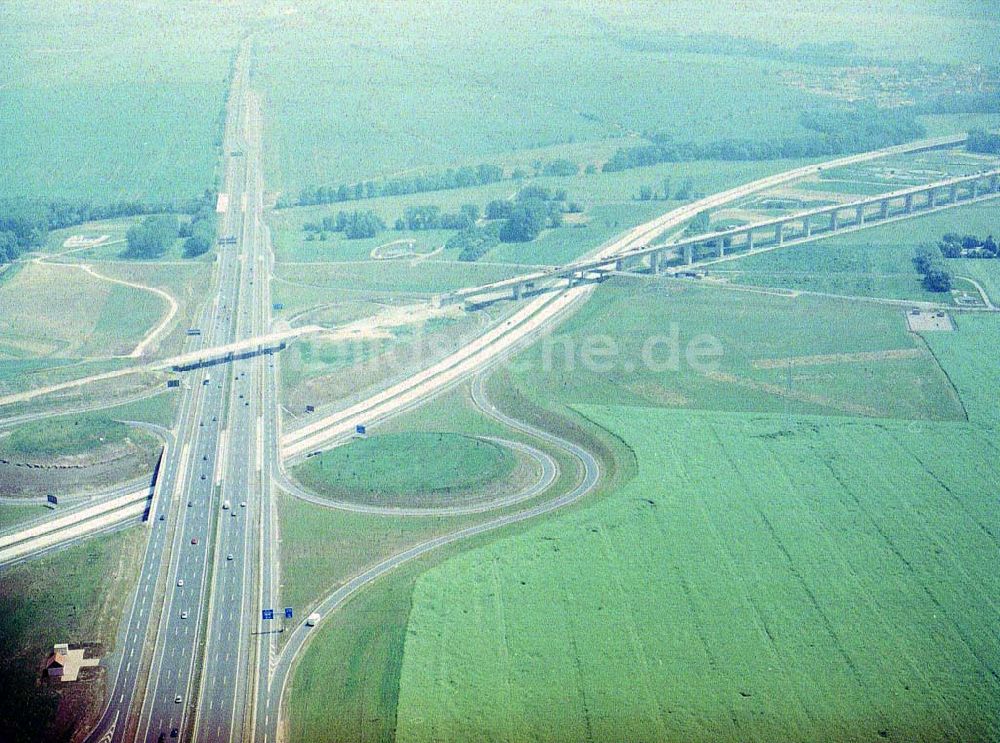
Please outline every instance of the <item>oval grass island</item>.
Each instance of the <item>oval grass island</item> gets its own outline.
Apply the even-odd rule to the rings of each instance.
[[[513,451],[495,442],[452,433],[430,432],[404,432],[371,436],[314,456],[293,469],[292,474],[304,486],[318,495],[338,500],[367,505],[408,507],[446,506],[483,500],[515,487],[510,481],[522,479],[521,471],[529,467]]]

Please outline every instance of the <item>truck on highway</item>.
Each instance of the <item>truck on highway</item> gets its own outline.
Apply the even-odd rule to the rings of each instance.
[[[310,627],[314,627],[318,623],[321,618],[320,614],[316,612],[310,614],[307,618],[305,622],[306,626]]]
[[[231,504],[229,500],[225,500],[222,506],[223,510],[227,510],[231,508]]]

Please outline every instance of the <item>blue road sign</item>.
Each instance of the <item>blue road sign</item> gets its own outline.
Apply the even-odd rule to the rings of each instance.
[[[285,619],[292,619],[293,617],[293,609],[290,607],[286,607],[284,610],[284,615]]]
[[[365,435],[366,433],[366,425],[362,425],[358,424],[360,425],[356,425],[356,433],[359,435]]]
[[[262,609],[262,620],[274,620],[274,609]]]

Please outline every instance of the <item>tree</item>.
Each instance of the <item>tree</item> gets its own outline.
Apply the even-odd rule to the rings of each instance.
[[[16,260],[20,253],[20,249],[15,232],[10,231],[0,232],[0,263],[10,262]]]
[[[579,170],[579,166],[575,163],[567,159],[560,158],[547,162],[543,169],[543,174],[547,176],[573,176],[578,174]]]
[[[536,238],[545,226],[546,222],[547,212],[544,202],[538,201],[527,201],[514,206],[509,217],[505,221],[499,232],[499,239],[503,242],[527,242]]]
[[[710,214],[708,210],[703,210],[698,212],[688,225],[688,232],[692,234],[702,234],[708,232],[710,229]]]
[[[667,201],[670,197],[671,191],[671,182],[669,177],[663,179],[662,184],[662,199]]]
[[[474,204],[463,204],[460,208],[460,213],[466,216],[471,223],[477,222],[479,218],[479,207]]]
[[[639,192],[639,199],[644,201],[648,201],[652,199],[653,195],[653,190],[650,186],[646,185],[641,185]]]
[[[487,203],[485,211],[485,219],[490,220],[505,219],[509,218],[513,210],[513,203],[507,200],[493,200]]]
[[[141,222],[130,227],[126,232],[126,239],[127,247],[123,254],[126,258],[141,258],[146,259],[161,257],[179,236],[179,224],[176,215],[155,215],[144,218]]]

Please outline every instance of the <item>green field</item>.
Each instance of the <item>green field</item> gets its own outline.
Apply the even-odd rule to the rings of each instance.
[[[493,488],[512,474],[517,460],[512,452],[499,444],[450,433],[413,432],[371,436],[325,452],[296,467],[293,473],[302,483],[314,491],[330,497],[383,505],[397,505],[414,502],[430,505],[447,502]]]
[[[999,477],[992,435],[963,424],[900,424],[814,417],[695,413],[619,407],[589,407],[580,412],[621,436],[640,458],[637,478],[615,495],[571,516],[557,517],[524,534],[450,560],[417,580],[401,671],[396,740],[765,740],[810,739],[870,740],[881,734],[898,740],[992,739],[1000,730],[996,591],[997,519],[988,484]]]
[[[965,206],[844,235],[834,236],[814,242],[745,257],[721,266],[712,272],[738,283],[850,295],[949,302],[950,296],[925,291],[912,263],[917,247],[923,243],[935,243],[946,233],[986,235],[1000,232],[996,203],[988,202]],[[948,261],[949,266],[959,275],[974,261]],[[975,270],[991,271],[989,267]]]
[[[105,654],[113,650],[117,629],[136,579],[146,534],[142,528],[102,536],[5,571],[0,586],[0,634],[4,639],[0,669],[4,677],[4,693],[0,702],[0,739],[15,741],[67,740],[93,724],[104,700],[104,679],[65,684],[57,688],[39,680],[41,665],[55,643],[98,643]]]
[[[166,6],[145,0],[128,6],[104,1],[81,6],[64,0],[43,4],[19,0],[4,5],[4,23],[0,25],[0,46],[9,51],[4,85],[0,89],[0,158],[7,172],[18,176],[3,179],[0,196],[60,197],[108,202],[122,197],[147,201],[194,197],[213,184],[218,153],[216,145],[228,71],[239,35],[237,11],[205,1]]]
[[[552,332],[551,336],[514,358],[510,366],[514,385],[539,407],[552,409],[577,403],[676,407],[742,411],[825,413],[899,418],[964,419],[964,412],[948,380],[920,339],[908,332],[903,309],[816,297],[791,298],[696,285],[692,283],[617,279],[607,282],[579,312]],[[697,356],[699,349],[721,351],[720,356]]]
[[[790,89],[777,96],[770,95],[781,65],[765,60],[686,55],[668,60],[656,53],[627,49],[610,37],[591,7],[576,3],[557,3],[540,10],[477,1],[457,7],[443,3],[398,3],[361,10],[342,5],[334,9],[301,3],[297,13],[268,28],[257,53],[257,73],[265,98],[265,124],[272,136],[266,180],[276,187],[295,192],[303,185],[330,183],[476,161],[504,162],[513,152],[574,142],[597,142],[629,136],[646,129],[667,129],[686,139],[800,132],[796,114],[812,97]],[[422,29],[400,44],[397,28]],[[433,24],[430,19],[448,16],[449,24]]]

